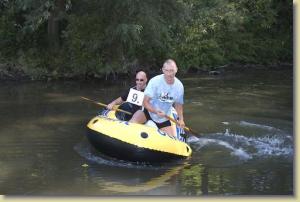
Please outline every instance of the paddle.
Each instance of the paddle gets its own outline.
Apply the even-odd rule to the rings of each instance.
[[[183,129],[187,132],[191,133],[195,135],[199,135],[199,134],[190,128],[189,128],[185,126]],[[166,118],[177,125],[178,125],[178,122],[173,118],[169,116],[165,115],[165,119]]]
[[[98,105],[105,107],[107,107],[107,105],[99,102],[97,102],[91,99],[84,97],[81,96],[82,99],[90,101]],[[191,133],[195,135],[199,135],[199,134],[190,128],[189,128],[185,126],[183,129],[187,132]],[[165,114],[165,118],[166,118],[171,121],[177,125],[178,125],[178,122],[174,119],[173,118],[166,115]],[[129,115],[131,115],[133,114],[129,112],[121,109],[115,108],[112,109],[118,111],[125,113]]]
[[[84,97],[81,96],[82,99],[90,101],[94,103],[95,104],[105,107],[109,106],[108,105],[98,102],[95,101],[91,99]],[[122,112],[129,115],[131,115],[133,114],[129,112],[121,109],[115,108],[113,108],[113,110]]]

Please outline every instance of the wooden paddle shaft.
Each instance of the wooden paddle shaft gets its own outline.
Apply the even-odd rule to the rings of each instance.
[[[84,97],[81,96],[81,98],[92,102],[101,106],[105,107],[109,106],[108,105],[98,102],[88,98]],[[113,108],[113,110],[122,112],[129,115],[131,115],[133,114],[129,112],[121,109],[115,108]]]

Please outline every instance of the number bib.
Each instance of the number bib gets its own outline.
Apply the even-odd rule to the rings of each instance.
[[[142,92],[131,88],[127,97],[127,100],[126,101],[131,103],[134,104],[139,105],[137,106],[142,106],[144,97],[144,93]]]

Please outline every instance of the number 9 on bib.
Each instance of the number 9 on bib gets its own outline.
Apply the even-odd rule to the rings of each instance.
[[[144,93],[142,92],[131,88],[127,97],[127,100],[126,101],[131,103],[134,104],[139,105],[137,106],[142,106],[144,97]]]

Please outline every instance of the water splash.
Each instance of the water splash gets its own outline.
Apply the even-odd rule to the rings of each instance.
[[[194,136],[188,139],[188,142],[192,144],[194,149],[197,151],[198,151],[205,146],[212,145],[219,145],[231,150],[231,155],[239,157],[240,160],[245,160],[252,159],[252,158],[251,154],[249,154],[242,148],[236,148],[228,143],[228,142],[222,140],[206,138],[198,138]]]
[[[265,125],[257,124],[244,121],[240,121],[239,125],[243,127],[252,127],[261,129],[265,130],[264,136],[254,137],[249,137],[242,134],[236,134],[230,131],[230,128],[226,128],[224,133],[219,133],[209,134],[204,138],[191,137],[187,140],[193,146],[196,151],[200,150],[203,146],[218,145],[222,146],[227,149],[231,150],[231,155],[238,156],[241,160],[246,160],[254,158],[267,158],[276,156],[277,157],[283,157],[292,158],[294,153],[293,142],[293,137],[280,129]],[[224,124],[228,127],[229,124]]]
[[[293,144],[293,137],[289,134],[278,128],[273,127],[271,126],[254,123],[249,122],[245,121],[240,121],[239,124],[243,127],[249,127],[262,129],[266,131],[264,135],[259,137],[242,137],[241,135],[237,134],[226,134],[229,136],[235,136],[235,139],[239,140],[243,140],[243,142],[249,146],[253,146],[256,151],[255,155],[261,157],[273,156],[277,156],[292,157],[294,153]]]
[[[252,155],[255,156],[259,157],[276,156],[282,156],[291,157],[293,154],[293,149],[292,144],[291,137],[286,135],[267,135],[263,137],[246,137],[238,134],[228,133],[224,133],[224,136],[231,140],[234,144],[238,144],[240,145],[247,150],[252,151]]]

